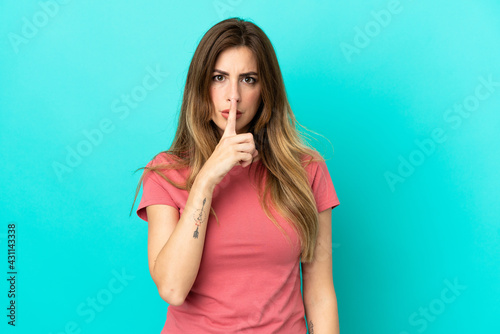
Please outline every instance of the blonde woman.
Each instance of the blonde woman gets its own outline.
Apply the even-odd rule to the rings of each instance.
[[[148,257],[150,273],[160,295],[169,305],[163,333],[267,333],[302,334],[309,333],[339,333],[337,304],[332,275],[331,211],[339,202],[325,162],[317,152],[304,144],[296,128],[296,121],[288,102],[282,77],[275,52],[269,39],[257,25],[234,17],[218,23],[203,36],[192,59],[187,76],[177,131],[170,149],[159,153],[147,164],[136,191],[136,199],[142,182],[143,192],[137,211],[138,216],[148,222]],[[303,280],[303,297],[301,293],[301,269]]]

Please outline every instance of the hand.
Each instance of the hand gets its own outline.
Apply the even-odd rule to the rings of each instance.
[[[229,114],[224,132],[219,142],[214,151],[201,170],[209,177],[213,180],[214,184],[218,184],[231,169],[236,165],[240,165],[246,168],[252,161],[252,159],[258,156],[258,152],[255,148],[254,139],[252,133],[236,134],[236,125],[237,103],[235,99],[231,99]]]

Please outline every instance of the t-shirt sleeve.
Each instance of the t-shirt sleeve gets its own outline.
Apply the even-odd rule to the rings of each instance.
[[[326,164],[324,161],[315,163],[314,174],[311,187],[316,201],[318,212],[319,213],[329,208],[334,208],[340,204],[332,181]]]
[[[179,210],[178,204],[176,204],[168,190],[172,186],[155,172],[147,171],[145,176],[143,180],[143,190],[141,200],[138,207],[137,211],[137,215],[143,220],[148,221],[146,207],[150,205],[158,204],[162,204],[167,205],[174,207]],[[151,162],[147,165],[150,166]]]

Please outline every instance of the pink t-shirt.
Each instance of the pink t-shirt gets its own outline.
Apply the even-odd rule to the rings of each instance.
[[[212,205],[219,219],[219,226],[213,214],[209,216],[204,249],[198,275],[184,303],[179,306],[169,305],[165,325],[161,333],[264,333],[303,334],[307,332],[304,318],[305,314],[301,292],[300,271],[300,245],[298,235],[287,222],[273,211],[274,216],[289,236],[291,243],[265,214],[259,203],[258,194],[252,181],[256,166],[244,168],[236,165],[215,188],[212,201]],[[137,211],[139,217],[147,221],[146,207],[155,204],[164,204],[177,208],[182,215],[189,193],[174,187],[154,173],[148,173],[143,181],[143,193]],[[312,162],[306,168],[319,212],[340,205],[325,162]],[[162,171],[170,178],[182,184],[188,174],[188,169]],[[164,152],[152,160],[148,165],[166,162],[168,158]],[[252,164],[262,164],[258,159]]]

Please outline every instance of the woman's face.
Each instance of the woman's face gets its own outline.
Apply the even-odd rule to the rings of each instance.
[[[220,53],[216,61],[215,67],[212,76],[210,91],[211,99],[215,107],[215,112],[212,116],[212,120],[216,124],[222,137],[227,122],[227,118],[229,114],[230,102],[233,98],[237,100],[236,134],[248,132],[249,124],[254,117],[257,111],[261,101],[261,86],[257,70],[257,64],[256,59],[253,53],[248,47],[242,46],[227,49]]]

